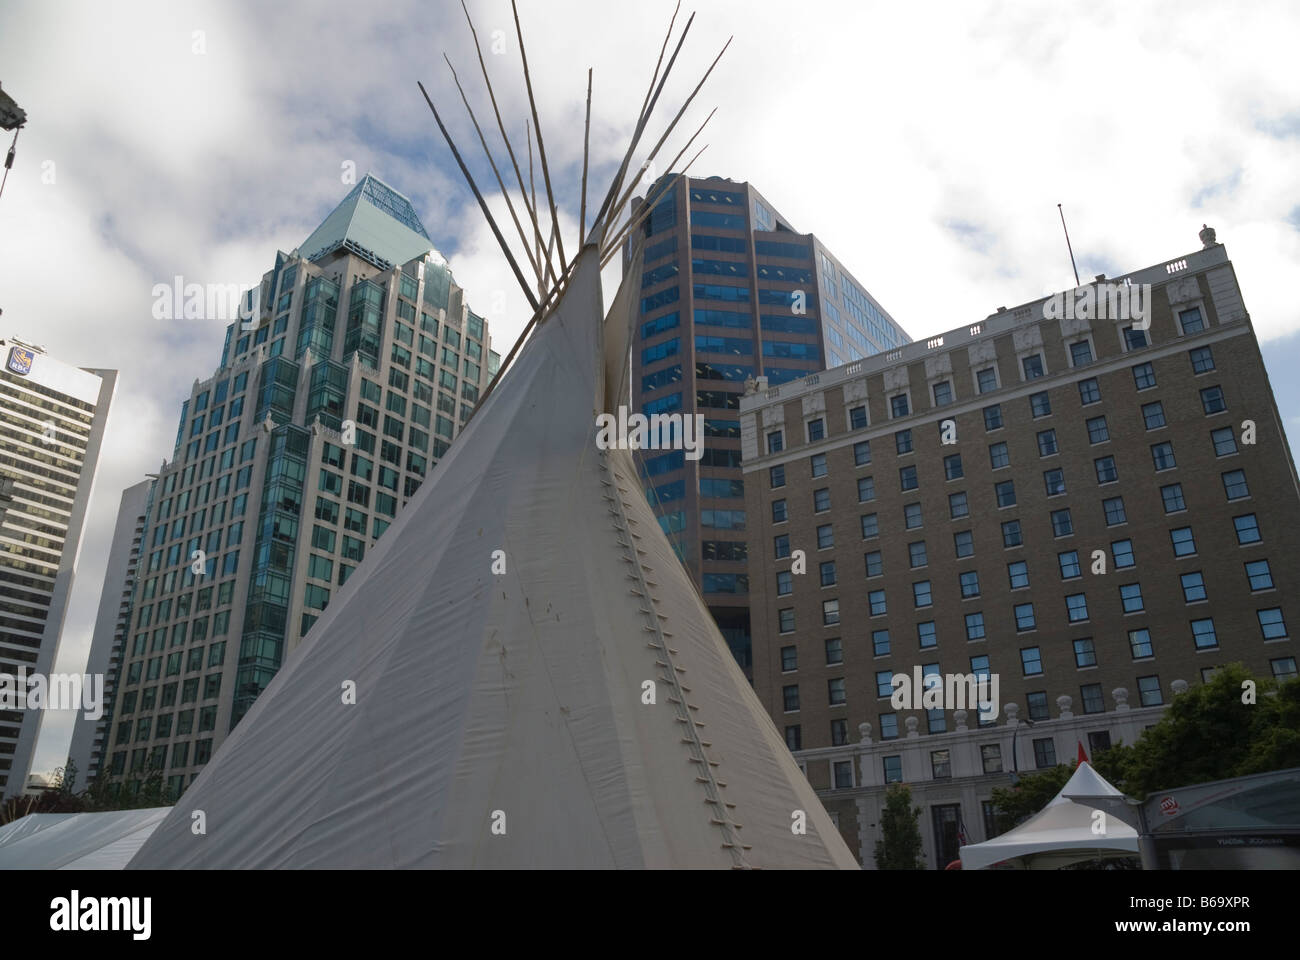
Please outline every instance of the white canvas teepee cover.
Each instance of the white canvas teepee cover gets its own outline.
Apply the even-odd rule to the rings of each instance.
[[[27,869],[119,870],[124,868],[151,833],[169,812],[169,807],[132,810],[59,814],[30,814],[0,828],[0,870]]]
[[[1003,861],[1018,861],[1016,865],[1038,869],[1052,869],[1101,856],[1137,855],[1138,833],[1114,814],[1123,808],[1123,794],[1086,763],[1081,763],[1061,790],[1040,812],[1001,836],[961,848],[962,869],[981,869]],[[1094,815],[1097,811],[1105,816],[1100,820]],[[1095,832],[1099,824],[1102,832]]]
[[[742,674],[656,521],[627,450],[597,450],[595,416],[608,404],[597,250],[587,246],[554,313],[541,324],[493,394],[309,635],[133,861],[130,867],[858,867]],[[626,278],[610,319],[611,376],[623,377],[627,317],[640,277]],[[493,552],[504,551],[506,574],[492,573]],[[192,831],[193,812],[204,811],[206,834]],[[356,683],[356,705],[341,702],[348,681]],[[643,703],[646,682],[654,683],[655,704]],[[799,810],[807,832],[794,832]]]

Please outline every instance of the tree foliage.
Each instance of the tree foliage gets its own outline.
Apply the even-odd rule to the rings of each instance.
[[[911,788],[897,782],[886,790],[884,809],[881,816],[881,839],[875,843],[875,863],[879,870],[923,870],[925,866],[922,850],[922,838],[918,823],[921,808],[912,806]]]

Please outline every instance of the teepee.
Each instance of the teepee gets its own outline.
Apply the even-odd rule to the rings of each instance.
[[[554,220],[543,257],[535,203],[523,196],[536,241],[529,252],[539,285],[533,331],[452,448],[194,783],[130,863],[133,868],[627,867],[636,868],[858,867],[743,675],[648,504],[630,451],[597,447],[596,417],[625,401],[629,329],[640,287],[637,255],[606,317],[599,268],[636,224],[614,230],[622,179],[658,92],[643,104],[635,136],[595,223],[571,261],[565,261]],[[536,133],[548,198],[551,191],[540,130]]]

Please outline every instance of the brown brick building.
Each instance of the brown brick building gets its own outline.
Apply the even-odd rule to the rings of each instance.
[[[1295,623],[1300,564],[1289,546],[1300,541],[1300,487],[1255,336],[1225,249],[1207,232],[1204,250],[1103,283],[1114,285],[1103,317],[1042,299],[909,346],[744,397],[741,405],[755,688],[849,839],[868,860],[880,794],[890,780],[907,780],[933,808],[923,824],[932,865],[951,857],[959,821],[977,841],[983,803],[1009,772],[1069,761],[1079,740],[1093,749],[1134,737],[1184,685],[1199,683],[1216,665],[1239,660],[1258,675],[1294,676],[1297,663],[1287,624]],[[981,725],[974,710],[894,710],[889,678],[919,667],[927,674],[990,674],[998,680],[997,716]]]

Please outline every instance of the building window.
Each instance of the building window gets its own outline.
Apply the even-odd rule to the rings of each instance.
[[[1135,566],[1135,560],[1132,541],[1125,539],[1111,543],[1112,560],[1116,569],[1121,569]]]
[[[982,769],[985,774],[1002,773],[1002,766],[1000,748],[1000,744],[983,744],[981,748]]]
[[[913,449],[912,432],[909,428],[895,432],[896,453],[900,455],[911,452]]]
[[[870,476],[858,478],[858,492],[859,502],[868,502],[875,499],[874,484],[874,479]]]
[[[820,418],[816,418],[808,422],[807,429],[808,439],[810,443],[822,440],[825,436],[825,426],[824,419]]]
[[[793,671],[797,669],[797,648],[794,645],[781,647],[782,672],[788,672]]]
[[[833,678],[828,680],[828,704],[833,707],[846,704],[845,682],[844,678]]]
[[[840,620],[838,599],[824,600],[822,604],[823,610],[823,624],[827,626],[839,624]]]
[[[956,519],[963,518],[969,515],[967,496],[963,490],[949,495],[950,519]]]
[[[933,779],[949,779],[952,777],[950,757],[950,750],[943,750],[931,751],[930,757],[931,761]]]
[[[773,454],[783,451],[783,435],[782,431],[778,430],[769,433],[767,436],[768,446],[768,453]]]
[[[1148,431],[1161,428],[1166,425],[1166,420],[1161,401],[1156,401],[1142,405],[1141,410],[1143,416],[1145,427]]]
[[[917,541],[908,544],[910,566],[914,569],[928,565],[926,545],[924,541]]]
[[[932,600],[931,585],[930,581],[926,580],[912,583],[914,598],[914,607],[919,608],[927,607],[932,605]]]
[[[868,595],[870,612],[871,616],[884,615],[887,611],[886,592],[883,590],[870,591]]]
[[[1233,520],[1239,545],[1244,545],[1259,542],[1263,539],[1258,526],[1257,516],[1253,513],[1236,517]]]
[[[784,487],[785,485],[785,472],[784,465],[777,465],[769,468],[769,473],[770,487],[774,489]]]
[[[1216,457],[1222,457],[1237,453],[1238,449],[1233,428],[1225,427],[1212,431],[1211,435]]]
[[[1021,525],[1019,520],[1008,520],[1001,523],[1001,529],[1004,546],[1004,550],[1019,546],[1023,543],[1022,536]]]
[[[1058,561],[1062,579],[1066,580],[1079,577],[1081,576],[1081,570],[1077,551],[1065,551],[1058,554]]]
[[[880,724],[880,734],[882,740],[896,739],[898,736],[898,725],[896,713],[883,713],[878,715]]]
[[[956,532],[954,536],[955,557],[959,558],[968,557],[973,555],[973,534],[971,530]]]
[[[1037,433],[1037,442],[1040,458],[1058,454],[1058,447],[1056,435],[1054,429],[1048,429]]]
[[[799,693],[799,688],[797,684],[783,686],[783,707],[785,712],[794,712],[800,710]]]
[[[810,458],[811,470],[811,476],[814,478],[822,477],[827,475],[827,461],[826,454],[816,454]]]
[[[779,626],[779,630],[782,634],[795,632],[795,613],[793,608],[783,608],[778,611]]]
[[[922,649],[932,648],[937,646],[937,638],[936,625],[934,621],[928,621],[917,624],[918,645]]]
[[[1104,702],[1101,684],[1088,684],[1080,687],[1081,698],[1085,714],[1104,712]]]
[[[1264,640],[1288,639],[1288,635],[1281,607],[1257,610],[1257,616]]]
[[[831,507],[830,498],[830,492],[829,488],[821,488],[814,491],[814,512],[817,513],[828,511]]]
[[[999,508],[1014,506],[1016,503],[1016,498],[1013,480],[1007,480],[997,483],[995,487],[996,500]]]
[[[850,429],[855,430],[865,428],[868,424],[866,406],[860,405],[854,407],[849,410],[849,421]]]
[[[1010,589],[1014,590],[1029,587],[1029,580],[1027,563],[1023,561],[1016,561],[1007,565]]]
[[[1217,633],[1214,623],[1213,618],[1203,618],[1191,621],[1191,627],[1195,648],[1200,649],[1210,649],[1218,646]]]
[[[1208,599],[1206,588],[1202,572],[1196,571],[1181,575],[1181,583],[1186,603],[1194,603],[1204,601]]]
[[[1171,513],[1186,510],[1186,506],[1180,482],[1160,487],[1165,513]]]
[[[866,573],[867,578],[879,576],[883,573],[882,553],[879,551],[873,551],[864,554]]]
[[[1069,347],[1072,366],[1079,367],[1090,364],[1093,358],[1091,344],[1088,340],[1082,340],[1071,343]],[[1083,384],[1081,383],[1079,392],[1083,393]],[[1096,384],[1095,379],[1091,381],[1095,388]],[[1083,401],[1087,403],[1096,401]]]
[[[786,499],[779,499],[772,502],[771,506],[772,516],[772,521],[774,524],[783,523],[788,520],[787,507]]]
[[[1171,530],[1170,534],[1175,557],[1191,556],[1197,552],[1192,528],[1188,526]]]
[[[876,679],[877,693],[877,698],[888,698],[892,696],[892,682],[893,672],[889,670],[877,671],[875,675]]]
[[[900,485],[900,489],[905,492],[910,490],[917,489],[919,485],[917,470],[916,465],[910,465],[899,468]]]
[[[906,417],[909,413],[909,400],[907,394],[899,394],[890,398],[891,416],[893,418]]]
[[[859,441],[854,444],[854,451],[855,465],[860,466],[870,464],[871,460],[870,441]]]
[[[882,758],[884,779],[886,783],[902,782],[903,778],[901,756],[895,755]]]
[[[827,549],[834,547],[833,528],[833,524],[824,524],[817,527],[817,541],[818,549]]]
[[[965,624],[966,634],[968,642],[981,640],[986,638],[985,630],[984,619],[981,611],[965,615]]]
[[[964,473],[960,454],[953,454],[944,457],[944,467],[946,480],[951,480],[963,477]]]
[[[1008,447],[1005,442],[1000,442],[989,445],[989,452],[991,469],[996,470],[1009,466],[1010,462]]]
[[[790,556],[791,552],[790,547],[790,540],[788,534],[782,534],[773,537],[774,547],[774,559],[781,559]]]
[[[1107,526],[1112,526],[1126,523],[1127,519],[1122,497],[1105,498],[1102,503]]]
[[[1101,398],[1100,390],[1098,382],[1096,378],[1089,378],[1078,383],[1078,387],[1081,404],[1085,406],[1095,403],[1100,402]],[[1090,356],[1087,362],[1092,361]],[[1082,365],[1076,362],[1076,366]]]
[[[785,735],[785,741],[788,749],[792,752],[802,749],[801,736],[801,729],[800,725],[790,725],[784,727]]]
[[[842,638],[827,638],[824,643],[825,661],[826,665],[836,665],[843,662],[842,643]]]
[[[847,744],[848,740],[847,720],[841,718],[832,720],[830,724],[831,730],[831,746],[842,746]],[[837,770],[837,786],[852,786],[851,779],[851,762],[842,761],[842,763],[849,768],[845,773],[845,777],[850,781],[845,784],[839,784],[840,776]]]
[[[1222,480],[1226,496],[1229,501],[1246,498],[1250,496],[1245,474],[1243,469],[1222,473]]]
[[[1125,350],[1127,352],[1148,346],[1148,342],[1145,330],[1138,329],[1131,325],[1122,328],[1122,332]]]
[[[1040,769],[1049,768],[1056,765],[1056,756],[1053,738],[1038,738],[1033,740],[1033,744],[1036,767]]]
[[[1015,605],[1014,612],[1016,621],[1017,631],[1022,632],[1032,630],[1036,628],[1036,620],[1032,602]]]
[[[1118,474],[1114,457],[1108,456],[1095,459],[1094,463],[1096,471],[1097,481],[1099,485],[1116,482],[1118,479]]]
[[[891,645],[889,629],[880,629],[872,632],[873,652],[873,656],[883,656],[888,655],[891,651]]]
[[[905,527],[908,529],[914,529],[919,528],[923,525],[921,505],[920,503],[905,504],[904,511]]]
[[[961,595],[963,599],[978,597],[980,594],[980,588],[977,571],[968,571],[960,573],[959,577]]]
[[[1133,373],[1136,387],[1139,391],[1152,388],[1158,385],[1154,372],[1153,365],[1149,362],[1136,365],[1133,369]]]
[[[994,391],[998,388],[998,381],[996,367],[988,367],[977,371],[977,382],[979,394],[982,394]]]
[[[1045,375],[1045,369],[1041,354],[1035,354],[1022,358],[1021,362],[1023,374],[1023,379],[1027,381],[1040,378]]]
[[[1088,613],[1085,593],[1070,595],[1066,597],[1067,611],[1067,618],[1070,623],[1076,623],[1088,620]]]
[[[1003,419],[999,403],[990,406],[983,408],[983,414],[986,431],[991,431],[1003,428]]]
[[[1176,464],[1172,444],[1167,441],[1150,446],[1154,468],[1158,472],[1174,468]]]
[[[1158,676],[1154,675],[1137,678],[1141,707],[1161,705],[1163,701]]]
[[[1063,470],[1057,468],[1043,472],[1046,496],[1051,497],[1061,495],[1066,492]]]
[[[1132,583],[1119,586],[1124,613],[1141,612],[1144,608],[1144,603],[1141,591],[1140,583]]]
[[[1100,416],[1086,420],[1086,425],[1089,437],[1090,443],[1094,445],[1105,442],[1109,440],[1109,435],[1107,423],[1105,416]]]
[[[950,381],[942,381],[933,385],[934,404],[936,407],[951,404],[953,400],[952,386]]]
[[[1031,413],[1035,419],[1047,416],[1051,414],[1051,406],[1048,392],[1044,391],[1031,395],[1030,399]]]
[[[1057,538],[1065,536],[1072,535],[1073,531],[1071,512],[1069,508],[1063,508],[1063,509],[1051,512],[1050,517],[1054,534]]]
[[[1194,375],[1197,375],[1215,370],[1215,364],[1210,346],[1203,346],[1190,350],[1189,354]]]
[[[1149,630],[1144,627],[1128,631],[1128,639],[1133,660],[1148,658],[1153,656],[1153,648]]]
[[[1094,644],[1092,638],[1081,638],[1073,641],[1073,646],[1076,664],[1078,668],[1093,666],[1097,664]]]
[[[1280,682],[1287,681],[1293,679],[1297,676],[1297,667],[1295,657],[1284,657],[1270,660],[1270,666],[1274,679]]]
[[[1245,569],[1252,592],[1257,591],[1273,589],[1274,585],[1268,560],[1259,560],[1245,563]]]
[[[1187,335],[1204,330],[1204,323],[1200,309],[1195,307],[1179,311],[1178,319],[1183,335]]]
[[[1204,413],[1209,416],[1227,410],[1222,388],[1217,385],[1199,390]]]
[[[820,583],[821,587],[833,586],[836,582],[836,569],[834,560],[819,563]]]

